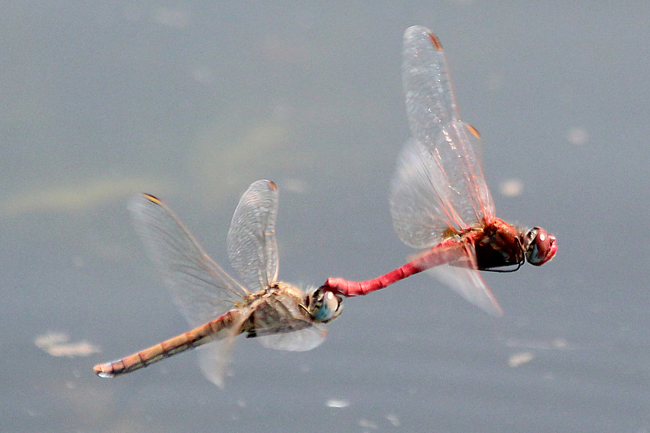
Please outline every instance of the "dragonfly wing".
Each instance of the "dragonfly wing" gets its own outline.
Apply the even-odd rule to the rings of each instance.
[[[431,268],[427,272],[434,276],[446,285],[450,287],[468,301],[482,309],[491,315],[499,317],[503,315],[503,312],[497,301],[483,280],[477,269],[474,249],[473,245],[464,245],[463,247],[466,251],[462,259]]]
[[[232,358],[235,339],[239,333],[233,325],[233,329],[225,338],[210,343],[199,348],[199,365],[205,377],[220,388],[224,388],[224,378],[227,374],[228,367]],[[325,337],[326,331],[323,326],[317,325],[312,326],[310,325],[298,331],[262,336],[257,338],[262,346],[274,349],[292,351],[305,351],[313,349],[322,343]],[[239,324],[240,330],[245,318]]]
[[[424,27],[415,26],[406,30],[404,38],[402,73],[408,119],[412,138],[427,151],[425,155],[417,154],[424,159],[422,165],[426,168],[438,205],[438,213],[431,215],[432,218],[453,223],[450,227],[464,228],[494,214],[492,198],[485,182],[479,161],[474,151],[480,144],[480,138],[478,133],[473,127],[460,121],[447,66],[442,47],[436,36]]]
[[[224,377],[231,358],[234,345],[234,338],[215,341],[198,349],[198,357],[199,365],[204,376],[210,381],[222,389],[224,388]]]
[[[234,302],[240,301],[247,293],[240,285],[207,256],[186,227],[166,205],[154,196],[145,194],[134,197],[129,206],[137,231],[143,240],[158,269],[162,274],[165,282],[171,290],[175,301],[181,312],[192,326],[197,326],[218,317],[233,307]]]
[[[458,217],[448,198],[448,193],[444,186],[446,182],[443,171],[439,170],[434,166],[435,162],[426,148],[415,139],[410,139],[405,145],[398,160],[395,174],[391,182],[389,200],[394,229],[398,237],[406,244],[414,248],[429,248],[437,244],[442,240],[443,234],[449,227],[459,228]]]
[[[277,280],[279,262],[275,232],[275,227],[278,205],[278,189],[274,182],[266,180],[259,180],[252,184],[241,198],[233,216],[227,239],[228,251],[230,263],[246,286],[254,292],[264,289]]]
[[[293,324],[300,329],[294,331],[264,335],[258,338],[261,345],[267,348],[289,351],[309,351],[320,345],[324,340],[327,334],[327,331],[324,326],[307,322]]]
[[[199,353],[199,365],[205,377],[220,388],[224,389],[224,378],[231,359],[234,347],[235,339],[241,332],[242,327],[244,323],[250,316],[250,314],[242,314],[232,325],[224,338],[214,341],[207,345],[200,348]]]

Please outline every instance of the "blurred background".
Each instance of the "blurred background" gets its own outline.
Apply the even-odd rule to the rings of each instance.
[[[358,2],[151,2],[4,2],[1,15],[0,194],[0,294],[0,430],[7,432],[283,431],[528,432],[646,432],[650,430],[650,318],[648,314],[649,148],[650,3],[529,3],[460,1]],[[527,266],[515,273],[483,275],[506,313],[500,320],[488,316],[428,276],[419,274],[380,292],[346,301],[344,314],[330,325],[327,342],[309,353],[287,353],[265,349],[252,340],[238,339],[225,391],[203,379],[193,354],[184,354],[114,381],[97,379],[91,366],[132,353],[187,330],[131,225],[126,205],[132,194],[145,191],[163,198],[190,228],[209,254],[228,271],[225,237],[238,198],[255,179],[276,180],[281,194],[277,232],[281,256],[280,279],[304,286],[318,286],[331,276],[367,280],[401,265],[412,251],[393,234],[386,195],[397,155],[408,134],[400,76],[402,33],[416,23],[432,28],[445,46],[462,118],[482,133],[484,172],[495,199],[498,217],[525,226],[540,225],[558,237],[558,257],[540,269]]]

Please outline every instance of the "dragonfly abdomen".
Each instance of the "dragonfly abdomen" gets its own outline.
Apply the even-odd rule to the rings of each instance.
[[[169,357],[192,349],[217,339],[224,338],[231,330],[237,334],[241,333],[241,330],[232,330],[232,324],[241,313],[236,310],[232,310],[215,319],[189,331],[164,341],[141,351],[118,360],[94,366],[94,370],[99,377],[110,378],[122,375],[142,368]]]

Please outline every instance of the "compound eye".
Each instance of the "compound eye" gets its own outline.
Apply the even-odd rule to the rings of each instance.
[[[528,262],[539,267],[553,258],[557,250],[556,238],[552,235],[549,235],[543,228],[535,227],[528,231],[525,238],[526,245],[526,258]]]
[[[313,300],[310,306],[310,313],[316,322],[326,323],[336,318],[341,314],[343,306],[341,297],[330,291],[325,291],[320,288],[313,294]]]

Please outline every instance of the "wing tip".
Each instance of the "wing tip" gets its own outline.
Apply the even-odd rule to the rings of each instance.
[[[432,33],[429,33],[428,36],[434,47],[437,51],[442,51],[443,49],[442,45],[440,41],[436,35]]]
[[[442,51],[443,49],[442,45],[438,37],[430,30],[424,26],[416,25],[417,26],[412,26],[407,29],[404,34],[404,39],[407,40],[414,39],[418,39],[422,37],[428,37],[434,48],[438,51]]]
[[[471,125],[467,124],[466,125],[466,126],[469,132],[475,137],[479,139],[481,138],[480,135],[480,134],[476,128]]]
[[[147,193],[143,193],[142,196],[147,200],[157,205],[162,205],[162,201],[156,197],[152,195]]]

